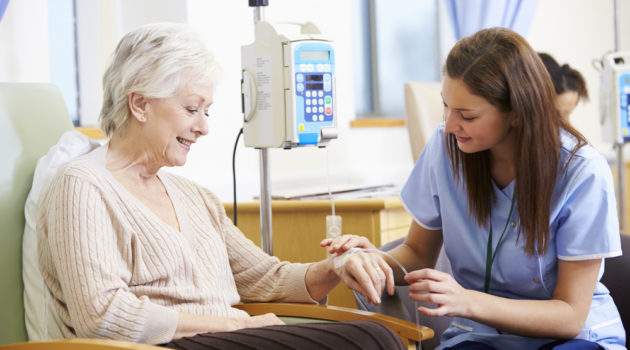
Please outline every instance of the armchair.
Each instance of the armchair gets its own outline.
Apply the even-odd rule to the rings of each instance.
[[[0,307],[0,349],[68,349],[72,350],[87,349],[105,350],[124,349],[148,350],[161,348],[149,345],[101,339],[65,339],[37,342],[28,342],[25,325],[23,295],[24,287],[22,276],[22,235],[25,223],[24,212],[25,201],[30,190],[36,163],[58,140],[63,133],[72,129],[72,124],[59,89],[51,84],[17,83],[0,83],[0,140],[5,143],[1,149],[3,163],[0,172],[0,220],[2,227],[0,234]],[[272,312],[280,316],[288,323],[309,322],[325,320],[334,321],[369,319],[386,325],[401,337],[404,343],[414,342],[434,336],[430,328],[422,327],[419,332],[413,323],[364,311],[328,306],[277,303],[257,304],[240,304],[238,307],[253,315]]]
[[[408,130],[414,164],[415,163],[432,133],[443,120],[442,102],[440,93],[441,87],[441,83],[437,82],[407,82],[404,86],[405,114],[405,120]]]
[[[0,222],[2,223],[0,251],[0,296],[3,311],[0,315],[0,344],[27,340],[24,319],[22,269],[22,235],[25,223],[24,212],[25,201],[31,185],[36,162],[57,140],[63,132],[72,129],[72,124],[59,90],[54,86],[47,84],[19,84],[1,83],[0,88],[0,140],[5,143],[0,149],[3,163],[0,169]]]

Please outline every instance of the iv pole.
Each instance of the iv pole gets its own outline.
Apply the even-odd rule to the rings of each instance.
[[[271,194],[270,187],[268,149],[266,148],[259,148],[260,180],[260,211],[261,233],[261,247],[268,255],[273,255],[272,215],[271,208]],[[254,7],[254,24],[264,19],[264,9],[268,4],[268,0],[249,0],[249,7]]]
[[[617,152],[616,154],[617,174],[617,193],[616,193],[619,218],[619,223],[620,231],[624,232],[625,221],[624,218],[625,203],[624,192],[624,178],[625,168],[623,150],[624,142],[615,141],[613,145]],[[619,52],[619,29],[620,23],[619,4],[619,0],[614,0],[614,52]]]

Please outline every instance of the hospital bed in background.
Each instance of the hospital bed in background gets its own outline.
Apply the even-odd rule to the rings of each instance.
[[[73,129],[60,89],[51,84],[21,83],[0,83],[0,155],[3,163],[0,167],[0,281],[0,349],[94,349],[98,350],[113,349],[132,349],[145,350],[162,348],[149,345],[100,339],[67,339],[27,343],[23,297],[22,264],[22,236],[25,224],[24,213],[25,202],[31,186],[34,170],[38,159],[47,153],[63,133]],[[423,327],[418,331],[416,324],[389,316],[358,310],[339,307],[283,303],[251,303],[237,306],[252,315],[272,312],[279,316],[287,323],[338,321],[366,319],[384,324],[400,336],[403,342],[415,348],[414,342],[433,337],[432,329]]]

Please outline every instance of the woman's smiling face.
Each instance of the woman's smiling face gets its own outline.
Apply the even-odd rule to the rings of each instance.
[[[213,102],[213,88],[211,84],[185,84],[173,97],[147,99],[146,114],[147,123],[143,134],[150,139],[150,159],[162,166],[184,166],[191,146],[202,136],[208,133],[207,117],[209,108]]]

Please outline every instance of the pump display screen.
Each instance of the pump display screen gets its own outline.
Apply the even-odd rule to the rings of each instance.
[[[322,90],[323,88],[323,83],[307,83],[306,85],[306,89],[309,90]]]
[[[330,58],[330,53],[328,50],[324,51],[302,50],[304,51],[300,51],[300,59],[303,60],[309,60],[307,61],[316,60],[329,60]]]

